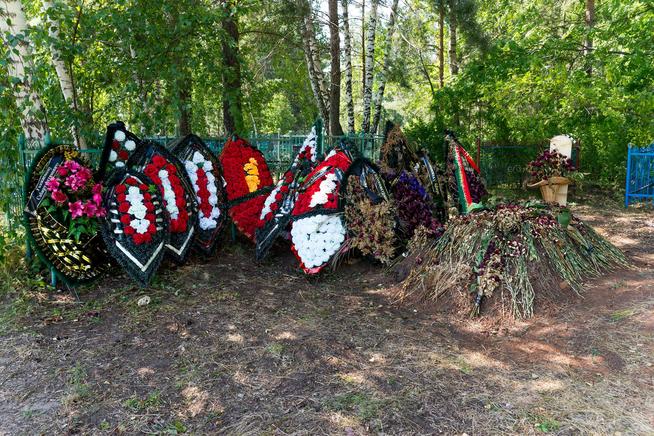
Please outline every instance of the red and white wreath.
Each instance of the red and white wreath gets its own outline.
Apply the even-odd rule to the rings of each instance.
[[[118,209],[120,213],[120,220],[123,225],[123,231],[125,235],[130,236],[136,245],[140,245],[151,242],[156,232],[163,229],[157,226],[155,211],[155,207],[152,201],[150,190],[156,188],[143,183],[131,175],[122,183],[116,186],[116,190],[118,203]]]
[[[169,162],[163,157],[159,155],[154,155],[151,162],[145,167],[143,172],[161,189],[165,208],[168,212],[170,219],[170,229],[171,233],[182,233],[187,231],[189,218],[182,183],[177,174],[177,169],[175,165]]]
[[[221,213],[218,204],[218,193],[215,176],[213,173],[213,165],[210,160],[206,160],[200,152],[195,151],[190,160],[186,160],[184,164],[195,191],[200,211],[199,227],[203,230],[211,230],[217,227]]]
[[[136,145],[135,141],[128,139],[125,131],[121,130],[116,130],[112,141],[111,148],[108,158],[109,162],[113,164],[117,168],[125,167],[131,153],[136,149]]]

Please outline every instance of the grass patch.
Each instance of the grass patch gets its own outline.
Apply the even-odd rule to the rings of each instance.
[[[82,365],[78,364],[68,371],[68,377],[69,391],[63,401],[67,406],[75,403],[79,403],[90,398],[92,394],[91,390],[87,382],[88,375],[86,370]]]
[[[560,423],[555,419],[538,415],[534,416],[535,424],[535,428],[541,432],[546,433],[557,432],[560,428]]]
[[[325,402],[325,407],[330,410],[337,411],[343,411],[354,412],[361,420],[368,421],[378,417],[381,408],[385,405],[385,401],[377,399],[363,392],[352,392],[350,393],[338,395],[330,399]]]
[[[611,321],[616,322],[620,321],[631,316],[635,314],[637,312],[633,309],[622,309],[624,310],[619,310],[612,313],[610,316]]]
[[[267,346],[266,347],[266,351],[272,355],[278,358],[281,357],[285,350],[285,346],[283,344],[279,343],[272,343]]]
[[[158,408],[162,405],[162,401],[159,392],[155,390],[147,395],[144,399],[137,398],[136,396],[133,396],[123,402],[123,406],[126,408],[136,412],[141,412],[149,410]]]

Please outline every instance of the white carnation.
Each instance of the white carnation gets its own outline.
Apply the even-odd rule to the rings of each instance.
[[[109,161],[111,162],[115,162],[118,158],[118,154],[113,150],[111,150],[109,154]]]
[[[126,136],[125,132],[124,132],[120,130],[116,130],[114,134],[114,139],[120,142],[122,142],[125,140]]]
[[[132,140],[127,140],[124,145],[125,149],[129,151],[134,151],[136,147],[136,145],[134,141]]]

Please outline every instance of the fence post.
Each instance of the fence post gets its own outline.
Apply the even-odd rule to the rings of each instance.
[[[626,174],[625,191],[625,208],[628,208],[629,202],[629,190],[630,180],[631,160],[632,144],[628,144],[627,166]]]

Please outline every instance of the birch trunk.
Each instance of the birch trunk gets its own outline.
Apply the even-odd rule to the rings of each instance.
[[[361,70],[362,74],[361,79],[362,86],[365,82],[366,72],[366,66],[365,68],[366,60],[366,52],[365,43],[366,41],[365,36],[366,36],[365,5],[366,4],[365,0],[362,0],[361,7]]]
[[[352,46],[348,13],[348,0],[341,0],[343,12],[344,46],[345,54],[345,70],[346,76],[345,93],[348,121],[348,133],[355,133],[354,107],[352,89]]]
[[[341,79],[340,56],[340,38],[338,8],[338,0],[329,0],[329,19],[330,41],[330,52],[331,60],[330,83],[329,106],[329,131],[332,136],[339,136],[343,134],[342,127],[340,123],[340,95]]]
[[[376,134],[381,117],[382,105],[384,96],[385,88],[390,62],[392,45],[392,41],[395,29],[397,11],[399,0],[393,0],[391,8],[387,34],[387,38],[384,51],[384,60],[382,68],[380,72],[378,81],[379,83],[375,101],[375,109],[371,132]]]
[[[0,2],[2,16],[0,20],[0,30],[3,34],[3,39],[8,47],[16,46],[17,54],[13,50],[9,50],[10,63],[8,65],[8,72],[14,84],[14,92],[18,109],[21,111],[21,126],[28,141],[39,141],[43,143],[45,136],[48,132],[48,125],[44,107],[33,85],[31,74],[33,68],[31,62],[31,47],[26,36],[27,22],[20,0],[5,0]]]
[[[327,93],[325,88],[324,77],[320,64],[320,60],[317,42],[315,36],[310,4],[306,2],[305,7],[307,8],[307,12],[303,20],[304,28],[303,34],[305,55],[313,93],[319,110],[324,121],[325,125],[329,126],[329,110],[327,102]]]
[[[370,118],[372,98],[373,75],[374,63],[374,55],[376,28],[378,0],[372,0],[372,5],[369,20],[369,26],[368,30],[365,63],[366,70],[364,79],[363,100],[363,112],[362,131],[365,133],[369,133],[370,129]]]
[[[59,27],[59,23],[52,18],[52,14],[53,2],[44,0],[42,4],[42,10],[48,25],[48,30],[50,41],[49,45],[53,63],[64,99],[72,111],[76,120],[78,117],[78,107],[75,88],[72,73],[67,66],[61,52],[57,47],[57,43],[60,39]],[[83,150],[88,149],[84,139],[80,134],[78,126],[74,120],[70,128],[73,139],[76,146]]]

